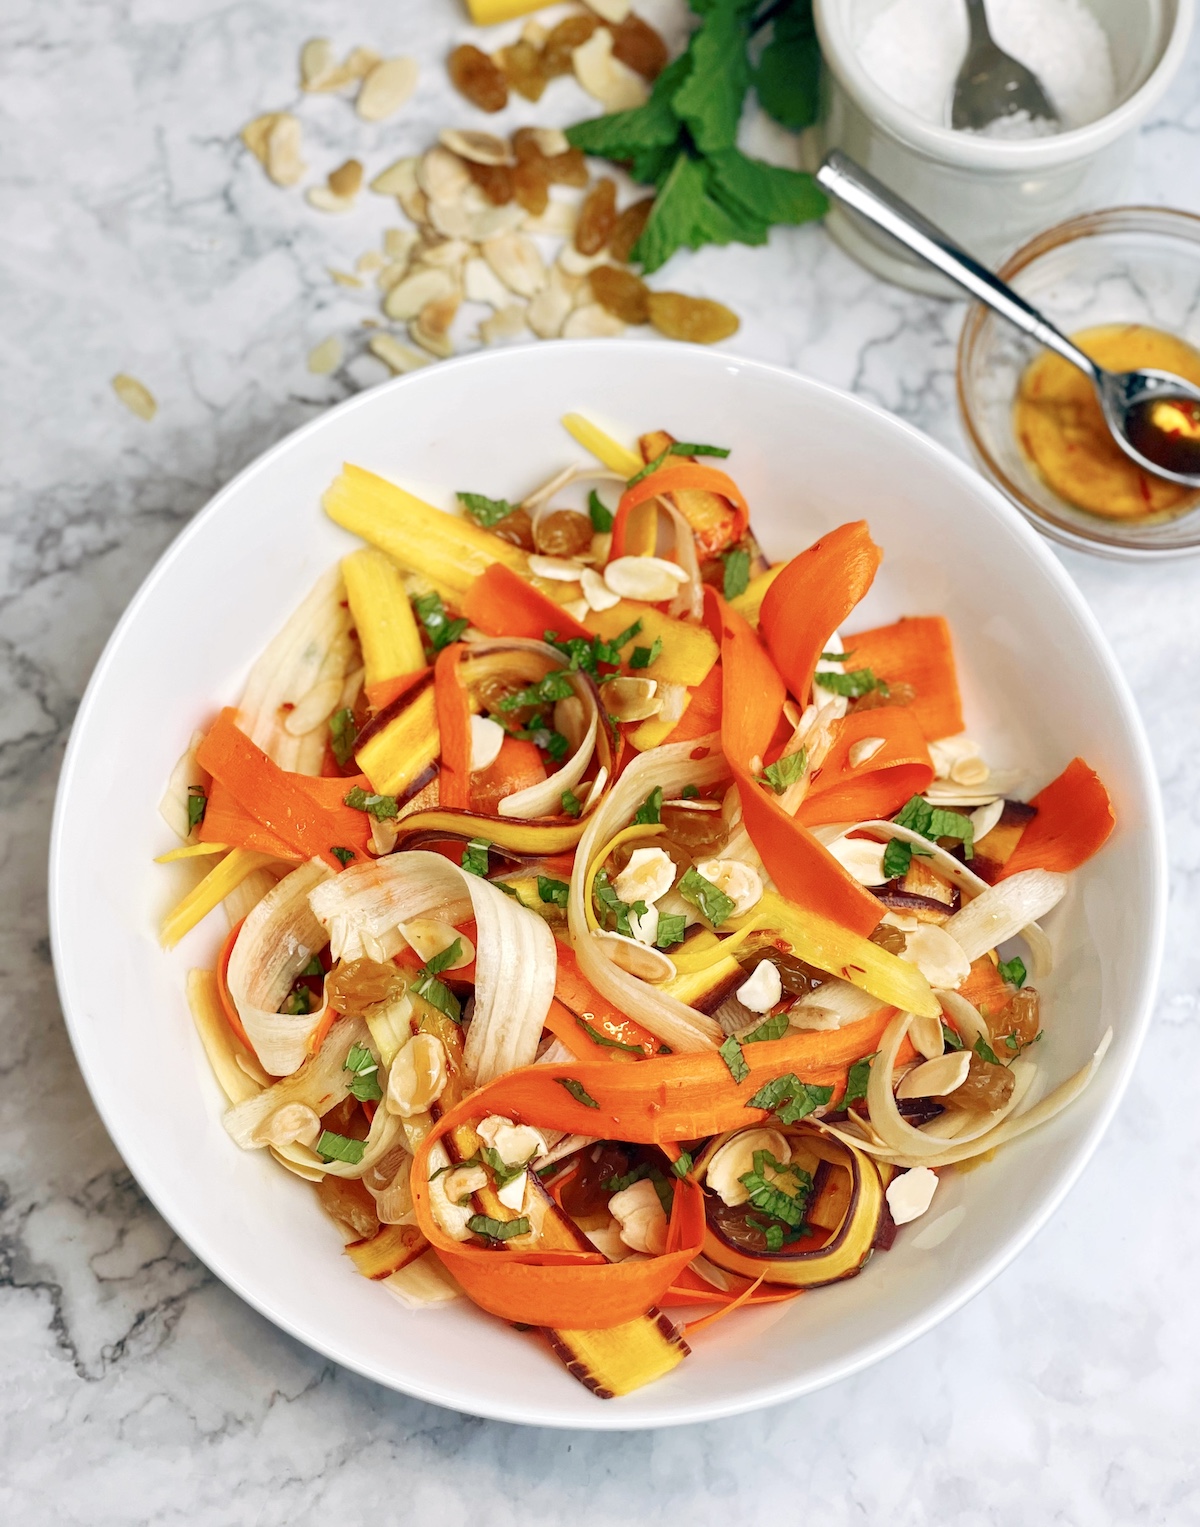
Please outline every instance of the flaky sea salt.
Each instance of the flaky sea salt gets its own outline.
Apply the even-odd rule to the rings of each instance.
[[[1067,129],[1083,126],[1113,110],[1117,96],[1111,52],[1105,31],[1082,0],[988,0],[987,11],[991,32],[1000,47],[1031,69],[1038,77]],[[967,47],[968,25],[963,0],[896,0],[866,25],[858,43],[860,60],[869,75],[888,95],[926,121],[946,125],[953,87]],[[988,135],[1008,137],[1036,136],[1043,131],[1027,120],[1009,123]]]

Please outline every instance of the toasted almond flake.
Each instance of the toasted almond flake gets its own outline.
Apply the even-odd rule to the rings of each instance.
[[[382,61],[381,56],[371,48],[357,46],[347,56],[342,66],[350,78],[365,79]]]
[[[356,109],[359,116],[365,120],[375,122],[382,121],[395,114],[409,99],[416,87],[419,71],[417,61],[410,57],[395,57],[377,63],[365,77],[356,101]]]
[[[369,851],[374,857],[382,857],[391,853],[394,849],[398,834],[398,824],[390,819],[380,819],[372,818]]]
[[[467,240],[459,239],[439,238],[427,243],[415,252],[419,265],[443,268],[457,272],[472,252],[472,246]]]
[[[525,215],[522,208],[515,203],[499,206],[489,204],[479,209],[467,209],[464,236],[479,244],[488,239],[519,229],[523,224]]]
[[[952,936],[939,926],[925,923],[906,936],[906,947],[900,957],[916,965],[932,986],[938,988],[957,989],[970,973],[970,962],[962,948]]]
[[[662,704],[656,680],[623,676],[610,680],[604,687],[605,709],[618,721],[627,722],[643,720],[658,714]]]
[[[620,1226],[620,1238],[634,1251],[652,1256],[660,1256],[666,1250],[668,1230],[666,1215],[658,1196],[654,1183],[647,1179],[643,1179],[612,1195],[608,1203],[609,1210]]]
[[[439,144],[423,155],[418,163],[416,172],[418,184],[433,204],[451,205],[462,202],[473,185],[464,160]]]
[[[990,778],[990,768],[981,757],[958,759],[952,766],[950,772],[950,779],[966,787],[978,787]]]
[[[599,27],[587,41],[572,51],[572,60],[576,78],[584,90],[602,103],[608,112],[617,112],[636,108],[646,103],[649,93],[647,83],[636,73],[613,55],[613,36],[607,28]]]
[[[945,1042],[940,1015],[936,1017],[926,1016],[915,1016],[909,1031],[909,1036],[918,1052],[927,1060],[934,1060],[941,1056],[945,1049]],[[912,919],[914,926],[918,926],[916,919]]]
[[[245,125],[240,135],[244,144],[265,168],[267,161],[267,149],[269,133],[279,114],[273,112],[260,115]]]
[[[557,257],[557,263],[566,275],[577,277],[585,275],[597,266],[608,262],[606,254],[602,251],[593,255],[582,255],[571,243],[561,249]]]
[[[450,1203],[457,1206],[470,1199],[472,1195],[487,1187],[489,1182],[488,1173],[481,1165],[463,1165],[455,1167],[443,1178],[445,1194]]]
[[[411,268],[407,259],[384,265],[377,276],[377,284],[382,292],[387,293],[409,274]]]
[[[964,1049],[924,1061],[906,1073],[897,1087],[895,1094],[898,1099],[914,1099],[945,1096],[960,1087],[966,1079],[972,1052]]]
[[[599,612],[611,608],[620,602],[621,596],[608,587],[601,576],[591,568],[585,568],[581,575],[582,594],[590,610]]]
[[[327,272],[337,284],[351,288],[362,288],[364,283],[356,275],[330,267]]]
[[[581,278],[567,276],[557,264],[550,268],[546,284],[531,302],[528,315],[530,327],[539,338],[547,339],[558,336],[572,308],[576,288],[582,285]]]
[[[641,899],[650,905],[671,890],[676,874],[676,864],[664,848],[655,846],[634,849],[626,865],[615,878],[613,885],[617,895],[621,900],[631,904]]]
[[[368,343],[369,350],[396,374],[407,374],[423,366],[431,363],[431,355],[401,343],[391,334],[384,333],[372,336]]]
[[[311,373],[320,375],[332,373],[341,363],[343,351],[340,338],[336,335],[330,335],[311,350],[307,358],[308,369]]]
[[[556,157],[568,151],[570,144],[564,132],[558,127],[539,127],[533,129],[533,138],[542,155],[549,158]]]
[[[297,118],[287,112],[276,114],[267,134],[265,163],[268,175],[276,184],[286,187],[297,183],[305,172],[306,167],[300,156],[301,140],[301,127]]]
[[[151,422],[157,411],[157,403],[153,395],[145,385],[130,375],[118,372],[111,380],[111,386],[118,399],[127,409],[145,422]]]
[[[604,568],[604,580],[610,589],[622,597],[652,603],[659,603],[672,597],[687,575],[678,565],[657,557],[628,555],[614,559]]]
[[[875,756],[885,744],[885,739],[881,737],[869,737],[860,739],[852,744],[848,752],[848,760],[852,768],[858,768]]]
[[[586,0],[587,6],[604,20],[617,26],[628,17],[632,8],[632,0]]]
[[[939,1181],[937,1174],[927,1167],[916,1167],[894,1176],[886,1191],[886,1197],[893,1220],[898,1225],[908,1223],[924,1214],[930,1206]]]
[[[515,157],[508,143],[494,134],[479,131],[448,128],[441,131],[439,141],[446,148],[463,159],[479,164],[492,166],[511,165],[515,163]]]
[[[408,1041],[396,1055],[389,1069],[385,1106],[389,1112],[405,1117],[411,1117],[430,1108],[444,1090],[448,1076],[447,1055],[441,1040],[435,1035],[421,1032]]]
[[[479,336],[486,345],[517,337],[526,328],[526,308],[524,303],[512,302],[481,322],[479,326]]]
[[[980,756],[980,745],[963,733],[954,736],[935,740],[927,744],[936,779],[946,779],[950,777],[954,764],[961,760]]]
[[[750,1190],[740,1179],[754,1170],[754,1157],[757,1152],[767,1151],[783,1168],[791,1161],[791,1148],[788,1139],[777,1129],[755,1127],[736,1132],[718,1148],[709,1161],[704,1175],[707,1186],[732,1208],[749,1201]]]
[[[468,301],[485,303],[497,309],[507,306],[511,299],[509,291],[499,279],[485,259],[480,255],[466,260],[463,274],[465,294]]]
[[[383,244],[383,253],[389,261],[409,260],[420,238],[412,229],[390,228],[384,231]]]
[[[545,26],[536,20],[531,18],[524,23],[520,36],[521,40],[528,42],[540,51],[548,38],[548,32]]]
[[[398,160],[374,177],[369,184],[370,190],[380,195],[397,196],[417,188],[416,168],[419,161],[415,155]],[[408,230],[390,230],[389,231],[405,232]]]
[[[384,302],[384,309],[388,316],[397,320],[413,319],[428,303],[447,297],[457,289],[453,275],[445,270],[432,267],[418,267],[389,290]]]
[[[762,879],[755,867],[741,860],[730,858],[714,858],[699,862],[696,866],[697,872],[716,886],[735,902],[734,915],[741,916],[752,909],[761,900],[763,893]]]
[[[319,37],[307,41],[302,47],[300,57],[300,70],[301,88],[306,91],[320,88],[318,81],[334,68],[334,54],[330,39]]]
[[[383,253],[378,250],[368,250],[359,256],[355,263],[356,270],[362,272],[378,271],[385,265],[385,258]]]
[[[533,297],[546,283],[546,268],[536,245],[527,235],[509,232],[486,240],[482,246],[482,254],[497,276],[511,292],[524,297]]]
[[[579,206],[563,200],[551,199],[540,216],[526,216],[522,225],[525,232],[544,236],[569,239],[573,236],[579,215]]]
[[[423,348],[439,358],[447,358],[454,353],[449,334],[449,329],[460,303],[459,293],[455,290],[446,296],[427,303],[409,325],[410,337]]]
[[[626,324],[599,304],[593,302],[577,307],[567,318],[563,325],[562,336],[567,338],[615,337],[625,332]]]
[[[891,877],[883,870],[883,859],[886,849],[885,845],[872,840],[841,837],[826,846],[831,855],[863,886],[883,886]]]
[[[489,768],[498,756],[506,734],[502,726],[490,718],[472,714],[470,718],[471,738],[471,771],[476,772]]]
[[[363,180],[363,165],[358,159],[350,158],[326,177],[329,188],[335,195],[348,198],[356,196],[361,188]]]
[[[583,565],[577,561],[544,555],[532,554],[528,560],[529,571],[536,576],[564,582],[578,582],[583,571]]]
[[[306,201],[316,209],[326,213],[338,214],[350,211],[354,205],[354,199],[350,197],[340,197],[325,186],[317,186],[308,188],[305,194]]]
[[[640,943],[636,940],[614,932],[593,932],[594,937],[607,957],[620,968],[641,979],[656,984],[672,979],[676,973],[676,968],[672,960],[660,951]]]

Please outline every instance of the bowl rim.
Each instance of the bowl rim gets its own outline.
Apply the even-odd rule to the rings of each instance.
[[[1109,112],[1090,123],[1047,138],[1020,140],[986,138],[927,122],[893,99],[866,73],[849,41],[845,9],[847,0],[814,0],[814,16],[824,61],[844,91],[868,118],[900,140],[938,162],[962,169],[1022,173],[1068,163],[1097,153],[1137,126],[1161,100],[1184,62],[1195,18],[1196,0],[1176,0],[1176,13],[1160,57],[1140,86]]]
[[[1111,523],[1097,516],[1095,528],[1083,529],[1074,523],[1063,521],[1016,483],[994,457],[977,426],[967,374],[973,348],[981,336],[985,322],[996,317],[988,306],[975,300],[967,309],[956,346],[955,383],[959,415],[972,453],[985,475],[1043,535],[1067,547],[1111,559],[1148,562],[1176,559],[1200,554],[1200,499],[1188,514],[1198,516],[1195,532],[1190,540],[1172,545],[1145,545],[1116,530],[1103,528]],[[1200,215],[1183,209],[1143,204],[1128,204],[1079,214],[1040,232],[1009,256],[996,274],[1008,284],[1043,256],[1079,240],[1124,231],[1169,232],[1172,227],[1187,233],[1196,245],[1197,262],[1200,266]]]
[[[599,1406],[585,1417],[518,1400],[505,1406],[478,1401],[453,1375],[437,1385],[398,1379],[397,1374],[312,1335],[301,1321],[274,1307],[268,1294],[242,1279],[220,1244],[194,1225],[186,1202],[161,1201],[154,1187],[153,1151],[138,1137],[127,1116],[115,1111],[93,1071],[82,1026],[77,1024],[61,891],[68,860],[70,833],[68,805],[81,764],[81,740],[109,668],[157,583],[174,567],[219,508],[300,441],[377,397],[420,385],[424,369],[358,393],[299,427],[245,466],[201,508],[155,561],[118,620],[94,668],[73,721],[56,790],[49,849],[48,909],[52,958],[64,1022],[89,1095],[115,1147],[158,1213],[197,1257],[236,1295],[278,1328],[321,1355],[389,1389],[435,1405],[501,1422],[588,1431],[654,1430],[748,1413],[817,1391],[860,1372],[909,1345],[968,1303],[1018,1256],[1055,1213],[1091,1159],[1124,1096],[1146,1036],[1159,977],[1165,939],[1168,868],[1162,803],[1148,740],[1129,685],[1093,612],[1059,560],[998,490],[946,447],[871,401],[781,366],[697,346],[688,348],[732,372],[751,371],[825,395],[879,420],[938,461],[968,492],[984,493],[1042,568],[1086,632],[1125,723],[1135,766],[1144,780],[1149,829],[1152,891],[1148,907],[1147,955],[1142,983],[1130,1005],[1130,1044],[1124,1069],[1114,1076],[1106,1103],[1077,1142],[1056,1186],[1018,1234],[996,1251],[963,1287],[934,1300],[927,1309],[846,1359],[839,1359],[811,1376],[786,1380],[723,1403],[678,1401],[660,1414],[631,1420],[616,1408]],[[661,340],[561,340],[554,349],[566,365],[617,345],[649,364],[664,353]],[[532,343],[460,356],[437,367],[438,372],[504,366],[507,353],[536,348]]]

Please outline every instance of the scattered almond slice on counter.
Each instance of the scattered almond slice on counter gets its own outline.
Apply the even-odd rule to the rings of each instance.
[[[111,386],[119,401],[132,413],[145,422],[149,422],[155,417],[158,405],[153,395],[147,387],[135,378],[125,373],[118,373],[111,379]]]
[[[353,274],[329,267],[328,272],[332,279],[338,284],[348,288],[361,289],[364,284],[360,278]]]
[[[516,163],[515,156],[509,144],[503,139],[490,133],[452,129],[443,129],[439,136],[440,144],[464,160],[487,166],[510,166]]]
[[[349,212],[354,207],[354,198],[339,196],[327,186],[309,187],[305,194],[305,200],[316,209],[323,212],[334,214]]]
[[[419,70],[415,59],[408,57],[395,57],[378,62],[364,78],[356,102],[358,116],[368,121],[381,122],[392,116],[408,101],[417,85]]]
[[[368,349],[397,375],[407,374],[425,365],[432,363],[433,357],[429,354],[400,342],[391,334],[383,333],[372,336],[368,343]]]
[[[615,337],[625,332],[626,324],[609,312],[598,303],[588,303],[576,309],[569,314],[562,327],[563,338]]]
[[[336,370],[341,363],[343,352],[342,342],[337,335],[330,335],[309,352],[307,360],[308,369],[311,373],[319,375],[328,374]]]
[[[479,334],[482,341],[488,345],[516,337],[527,327],[527,310],[525,304],[518,302],[511,302],[480,323]]]
[[[606,28],[598,27],[586,41],[573,50],[572,57],[575,75],[582,88],[600,102],[608,113],[638,108],[646,103],[650,92],[643,78],[613,55],[613,34]]]
[[[296,184],[304,175],[306,167],[300,156],[301,140],[301,127],[297,118],[286,112],[276,114],[266,133],[265,166],[269,177],[280,186],[290,186]]]

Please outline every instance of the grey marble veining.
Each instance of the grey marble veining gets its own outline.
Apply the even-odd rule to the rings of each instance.
[[[211,1278],[143,1200],[92,1111],[59,1019],[45,934],[44,865],[53,783],[72,713],[109,630],[156,555],[215,489],[268,445],[378,374],[358,352],[371,299],[331,284],[326,266],[348,267],[388,218],[381,203],[339,221],[271,187],[235,139],[248,117],[293,102],[296,49],[313,33],[421,56],[419,95],[394,125],[357,125],[341,100],[304,103],[311,162],[324,170],[358,147],[371,169],[427,143],[433,127],[471,119],[452,102],[440,60],[468,30],[452,0],[399,0],[390,7],[277,0],[8,0],[0,9],[0,282],[4,330],[0,498],[0,863],[3,867],[0,1218],[0,1522],[26,1524],[284,1524],[372,1519],[590,1527],[637,1521],[895,1523],[897,1527],[1200,1522],[1200,1322],[1194,1288],[1200,1257],[1200,1116],[1194,1103],[1200,976],[1199,563],[1136,569],[1072,556],[1066,559],[1116,648],[1145,715],[1165,794],[1174,884],[1168,955],[1155,1024],[1126,1105],[1079,1187],[1021,1260],[960,1314],[892,1360],[824,1394],[751,1417],[664,1433],[600,1435],[528,1431],[469,1419],[391,1394],[329,1365],[260,1319]],[[726,298],[745,318],[732,347],[855,389],[959,450],[952,359],[961,309],[887,288],[849,262],[817,228],[776,232],[767,250],[711,250],[676,262],[671,284]],[[1200,210],[1200,41],[1178,85],[1141,137],[1137,198]],[[108,380],[118,369],[136,374],[156,392],[161,413],[148,427],[116,405]],[[307,349],[333,331],[358,337],[346,367],[327,379],[306,372]],[[548,91],[537,120],[571,120],[586,104],[567,83]],[[649,12],[680,28],[682,6],[662,0]]]

